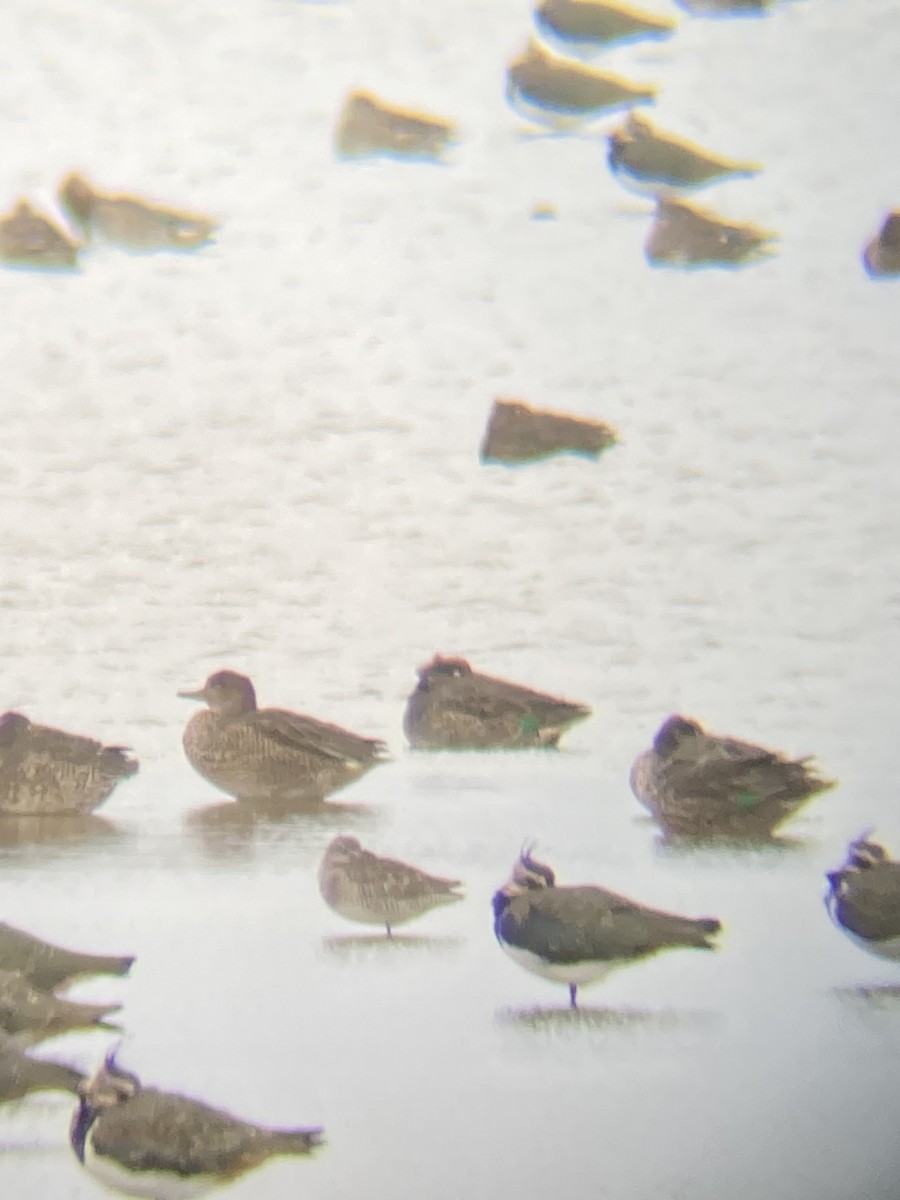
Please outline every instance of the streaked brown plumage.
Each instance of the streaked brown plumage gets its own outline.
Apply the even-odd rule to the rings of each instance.
[[[864,250],[863,259],[867,271],[874,276],[898,274],[900,270],[900,208],[889,212],[885,217],[877,235],[869,241]]]
[[[598,48],[623,40],[666,37],[671,35],[677,27],[677,22],[610,0],[542,0],[535,11],[536,24],[546,33],[581,47],[592,46]]]
[[[46,991],[56,990],[79,978],[96,975],[121,976],[127,974],[134,962],[134,956],[114,956],[77,952],[51,943],[6,923],[0,923],[0,971],[20,971],[36,988]]]
[[[335,144],[340,155],[351,157],[385,154],[403,157],[437,159],[457,139],[457,128],[452,122],[419,112],[391,105],[369,92],[356,90],[350,93],[346,100],[340,116],[335,134]]]
[[[716,265],[732,266],[773,255],[776,251],[774,244],[779,235],[754,224],[728,221],[714,212],[683,200],[662,197],[658,200],[654,221],[645,244],[645,253],[650,263],[683,266]]]
[[[636,798],[647,807],[663,830],[673,834],[766,837],[799,811],[813,796],[834,786],[836,782],[818,775],[812,757],[792,759],[779,752],[730,737],[707,733],[697,721],[673,714],[659,728],[652,746],[637,757],[631,769],[630,785]]]
[[[0,260],[19,266],[30,266],[55,269],[76,267],[80,247],[61,229],[47,217],[35,210],[29,202],[23,199],[18,201],[11,212],[0,218]]]
[[[437,655],[418,671],[418,684],[408,699],[404,717],[404,729],[411,747],[422,749],[521,749],[556,746],[563,733],[572,725],[592,715],[589,706],[536,691],[503,679],[475,672],[465,659]]]
[[[642,113],[631,111],[624,122],[608,135],[608,161],[611,169],[623,183],[643,192],[663,194],[696,188],[728,178],[753,176],[763,169],[760,164],[731,158],[705,150],[689,140],[660,130]]]
[[[138,762],[122,746],[106,746],[93,739],[33,723],[20,713],[8,712],[0,716],[0,813],[37,816],[89,812],[100,806],[110,795],[120,781],[138,772]]]
[[[111,1053],[98,1071],[80,1087],[81,1101],[71,1123],[70,1140],[74,1153],[83,1166],[105,1184],[129,1194],[163,1200],[173,1197],[198,1196],[213,1188],[228,1183],[277,1155],[307,1155],[323,1141],[321,1128],[279,1130],[241,1120],[224,1111],[182,1095],[143,1086],[137,1076],[120,1069]]]
[[[71,1030],[84,1029],[103,1024],[105,1018],[121,1008],[121,1004],[100,1004],[71,1001],[34,987],[20,971],[0,971],[0,1030],[15,1037],[20,1045],[29,1045]]]
[[[497,398],[494,402],[480,451],[481,458],[486,461],[523,462],[543,458],[556,453],[569,452],[595,457],[618,440],[616,432],[610,425],[598,421],[535,408],[517,400]]]
[[[150,202],[127,194],[105,193],[93,187],[81,175],[72,172],[61,182],[59,190],[60,201],[87,239],[97,238],[134,250],[181,250],[198,248],[208,243],[218,223],[212,219]]]
[[[389,937],[393,927],[407,922],[434,908],[454,903],[464,898],[456,889],[462,886],[459,880],[437,877],[398,860],[379,856],[363,848],[356,837],[340,836],[332,840],[325,852],[319,869],[319,886],[322,897],[332,909],[348,920],[369,924],[384,925]]]
[[[507,98],[514,107],[546,123],[561,128],[570,123],[577,123],[623,105],[654,102],[656,94],[656,88],[637,84],[618,75],[593,69],[552,53],[533,39],[522,55],[510,64],[507,71]]]
[[[283,709],[257,708],[254,687],[247,677],[225,669],[210,676],[201,690],[178,693],[184,698],[201,700],[209,707],[189,720],[183,735],[185,754],[196,770],[218,788],[240,800],[302,804],[314,802],[358,779],[361,775],[386,760],[386,748],[380,740],[363,737],[335,725]]]
[[[82,1073],[59,1062],[32,1057],[24,1051],[11,1035],[0,1032],[0,1102],[19,1100],[31,1093],[45,1091],[65,1091],[75,1093],[84,1078]]]
[[[826,904],[833,921],[856,944],[870,953],[892,961],[900,961],[900,862],[895,861],[883,846],[865,836],[850,843],[845,862],[841,868],[827,874],[829,889]]]

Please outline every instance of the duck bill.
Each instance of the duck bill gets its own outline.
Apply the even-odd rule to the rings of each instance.
[[[205,689],[201,688],[196,690],[181,690],[176,693],[177,697],[191,700],[202,701],[206,699]]]

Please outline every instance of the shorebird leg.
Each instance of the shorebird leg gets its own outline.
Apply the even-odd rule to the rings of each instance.
[[[386,935],[390,940],[393,936],[390,924],[386,924]]]
[[[569,992],[570,1006],[573,1010],[578,1008],[576,996],[577,992],[577,985],[574,983],[569,983]]]

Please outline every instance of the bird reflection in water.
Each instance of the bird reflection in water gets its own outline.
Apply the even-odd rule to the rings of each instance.
[[[303,805],[282,803],[270,801],[227,801],[191,811],[184,818],[187,831],[196,837],[202,851],[210,857],[228,859],[252,855],[259,844],[281,840],[282,835],[346,827],[369,828],[380,819],[379,811],[373,806],[357,803],[343,803],[332,800],[313,800]]]
[[[106,818],[88,814],[74,814],[48,817],[3,815],[0,819],[0,849],[37,845],[93,845],[120,839],[124,836],[119,826]]]
[[[495,1013],[495,1023],[508,1028],[555,1034],[570,1031],[597,1030],[617,1032],[650,1032],[671,1033],[709,1030],[719,1022],[719,1016],[712,1012],[693,1010],[682,1011],[671,1009],[655,1010],[603,1007],[564,1007],[531,1006],[524,1008],[502,1008]]]
[[[464,944],[464,939],[456,936],[429,936],[412,934],[404,932],[394,933],[390,938],[384,932],[368,934],[333,935],[324,936],[321,940],[323,952],[330,957],[349,962],[369,961],[398,953],[411,957],[417,954],[438,954],[447,955],[458,952]]]

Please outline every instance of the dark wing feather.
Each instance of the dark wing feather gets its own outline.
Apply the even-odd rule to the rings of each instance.
[[[292,750],[341,761],[349,759],[364,762],[383,756],[387,749],[380,740],[363,737],[336,725],[321,721],[315,718],[278,709],[268,708],[242,715],[240,719],[250,725],[255,726],[261,734],[275,742]]]

